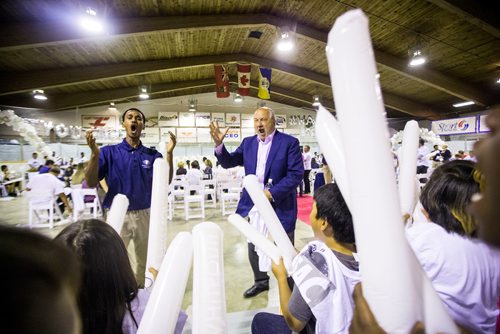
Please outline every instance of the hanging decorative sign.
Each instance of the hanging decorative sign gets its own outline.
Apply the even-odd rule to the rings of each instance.
[[[226,113],[226,126],[235,126],[239,127],[240,125],[240,114],[238,113]]]
[[[225,142],[240,142],[241,140],[241,136],[240,129],[238,128],[230,128],[227,133],[225,137]]]
[[[490,132],[491,131],[489,127],[486,124],[486,119],[488,115],[481,115],[479,116],[478,125],[478,131],[479,133],[483,133]]]
[[[435,121],[432,122],[432,131],[439,135],[454,135],[465,134],[476,133],[476,115],[471,117],[466,117],[451,119]]]
[[[208,127],[210,124],[210,113],[206,112],[199,112],[195,113],[195,121],[196,127]]]
[[[275,116],[276,122],[276,127],[279,128],[286,128],[287,126],[287,119],[286,115],[277,115]]]
[[[192,112],[183,112],[179,113],[179,126],[191,126],[189,127],[195,126],[195,114]]]
[[[198,129],[190,127],[192,128],[177,128],[177,136],[178,142],[183,143],[196,143],[197,135],[197,130]]]
[[[179,126],[178,119],[178,113],[176,112],[159,112],[158,115],[158,125],[161,127],[170,127]]]
[[[220,128],[221,127],[225,127],[225,114],[223,113],[212,113],[211,118],[213,123],[217,122]]]
[[[117,120],[116,116],[110,115],[101,116],[97,115],[82,115],[82,127],[87,128],[116,128],[117,124]]]

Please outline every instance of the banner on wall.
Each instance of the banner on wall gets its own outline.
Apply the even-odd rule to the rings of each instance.
[[[117,126],[117,117],[112,115],[107,115],[103,116],[97,115],[83,115],[81,116],[82,122],[82,127],[85,128],[116,128]]]
[[[177,128],[177,138],[178,142],[183,143],[196,143],[197,135],[197,129],[195,128]]]
[[[210,113],[206,112],[197,112],[195,115],[195,121],[196,127],[208,127],[210,124]]]
[[[436,121],[432,121],[432,130],[435,134],[440,135],[456,135],[465,134],[476,133],[476,116],[470,117],[464,117],[444,120]]]
[[[226,113],[225,127],[226,126],[235,126],[239,127],[240,125],[240,114],[238,113]]]
[[[253,119],[253,114],[241,114],[241,127],[244,128],[251,128],[254,126]]]
[[[159,132],[159,128],[155,127],[156,128],[146,128],[142,130],[141,135],[141,141],[142,143],[157,144],[160,140]]]
[[[276,127],[279,128],[286,128],[287,126],[287,119],[286,115],[275,115],[276,121]]]
[[[161,127],[169,127],[178,126],[178,113],[176,112],[159,112],[158,115],[158,125]]]
[[[208,143],[212,142],[212,141],[209,128],[197,128],[197,142],[200,143]]]
[[[483,133],[490,132],[491,131],[489,127],[486,124],[486,119],[488,115],[481,115],[479,116],[478,125],[478,131],[479,133]]]
[[[186,126],[190,127],[195,126],[195,114],[191,112],[180,112],[179,115],[179,126]]]
[[[225,142],[239,142],[241,141],[241,137],[240,130],[239,128],[230,128],[227,133],[225,137]]]
[[[216,64],[218,65],[214,65],[216,82],[216,94],[217,98],[226,98],[230,96],[229,83],[229,78],[228,65],[226,64]]]
[[[172,132],[172,134],[176,135],[176,128],[172,127],[163,127],[161,128],[160,129],[160,141],[163,142],[167,143],[170,142],[170,137],[169,132]]]
[[[242,139],[248,137],[254,136],[255,134],[255,129],[253,128],[247,127],[249,128],[244,127],[246,128],[241,128],[241,137]]]
[[[225,113],[212,113],[211,118],[213,123],[217,122],[220,128],[221,127],[225,127]]]
[[[251,64],[237,64],[238,80],[238,93],[242,96],[248,96],[250,93],[250,82],[251,68]]]

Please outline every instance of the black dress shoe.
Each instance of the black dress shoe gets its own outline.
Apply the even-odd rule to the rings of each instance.
[[[254,285],[244,292],[243,296],[246,298],[250,298],[255,296],[261,293],[261,292],[268,291],[269,289],[269,285],[255,285],[254,283]]]

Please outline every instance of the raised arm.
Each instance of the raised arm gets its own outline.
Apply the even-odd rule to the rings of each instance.
[[[89,187],[94,188],[98,185],[98,166],[99,160],[100,150],[96,143],[96,141],[93,135],[93,129],[91,129],[86,131],[86,138],[87,144],[90,148],[92,153],[85,171],[85,178]]]
[[[173,151],[176,145],[176,137],[173,133],[169,131],[170,140],[167,146],[166,155],[166,159],[169,166],[169,185],[172,181],[173,177],[174,166],[173,165]]]

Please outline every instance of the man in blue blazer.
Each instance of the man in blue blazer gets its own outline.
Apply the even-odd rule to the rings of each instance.
[[[302,179],[304,172],[302,158],[299,148],[299,141],[294,137],[275,130],[275,115],[271,108],[261,107],[254,112],[254,127],[257,135],[244,138],[240,146],[233,152],[229,153],[222,142],[228,130],[227,128],[223,133],[219,128],[218,123],[210,123],[210,132],[216,146],[215,155],[223,168],[229,168],[237,166],[244,166],[245,175],[252,174],[256,175],[266,196],[269,200],[292,243],[294,243],[294,233],[297,214],[297,206],[296,189]],[[269,277],[267,273],[259,270],[259,258],[252,243],[248,243],[248,250],[249,259],[254,275],[254,285],[243,293],[245,298],[249,298],[269,289]],[[253,207],[253,202],[244,188],[236,212],[245,218]]]

